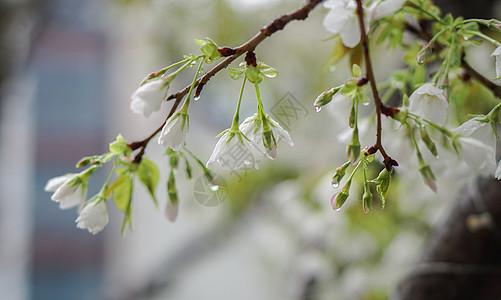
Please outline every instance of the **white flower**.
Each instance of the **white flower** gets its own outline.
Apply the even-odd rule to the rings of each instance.
[[[471,137],[466,136],[462,136],[458,138],[461,146],[459,150],[459,154],[462,159],[474,170],[478,173],[483,175],[490,176],[494,173],[494,169],[496,168],[495,153],[493,148],[483,143],[479,140]]]
[[[438,88],[434,85],[430,83],[426,83],[420,87],[413,92],[409,98],[409,111],[417,115],[435,123],[442,126],[445,122],[447,115],[448,107],[448,103],[444,95],[442,90]]]
[[[460,155],[469,166],[481,174],[491,176],[496,168],[496,135],[490,122],[483,122],[481,117],[475,117],[465,122],[451,131],[466,136],[459,138],[461,145]]]
[[[501,46],[500,46],[496,48],[491,55],[491,56],[495,56],[495,62],[496,74],[496,78],[500,78],[501,76]]]
[[[50,192],[54,192],[51,198],[52,201],[58,202],[61,209],[67,209],[83,204],[85,201],[87,192],[86,185],[78,175],[79,174],[67,174],[62,176],[61,176],[50,179],[47,183],[45,187],[45,191]]]
[[[165,99],[166,94],[166,90],[164,90],[165,80],[153,80],[146,83],[142,85],[135,91],[131,97],[130,109],[135,113],[141,114],[146,117],[149,117],[153,111],[158,111]]]
[[[352,0],[328,0],[324,5],[325,7],[330,9],[323,21],[323,26],[329,31],[335,34],[339,34],[342,41],[345,46],[351,48],[355,47],[360,41],[360,30],[356,13],[356,3]]]
[[[87,204],[80,213],[78,218],[76,220],[77,224],[77,228],[83,229],[87,229],[90,233],[95,234],[103,230],[109,221],[108,213],[108,209],[106,204],[104,200],[96,200],[98,201]]]
[[[166,205],[165,214],[166,216],[169,221],[174,222],[177,218],[179,209],[179,205],[178,203],[174,203],[170,200],[168,200]]]
[[[258,169],[257,163],[251,151],[249,142],[244,134],[240,130],[230,129],[225,130],[227,131],[223,131],[222,135],[217,143],[213,152],[206,165],[208,166],[216,161],[219,162],[222,167],[227,170],[235,170],[247,165]]]
[[[170,148],[175,151],[181,150],[184,146],[186,137],[189,127],[189,117],[187,113],[181,111],[176,113],[168,119],[163,127],[160,135],[158,141],[158,143]]]
[[[345,46],[351,48],[355,47],[360,41],[361,36],[357,13],[356,12],[356,2],[353,0],[328,0],[324,5],[325,7],[330,9],[323,22],[324,27],[329,31],[335,34],[339,34],[342,41]],[[370,20],[364,22],[367,30],[368,30],[372,21],[385,17],[395,12],[401,8],[405,0],[379,0],[373,2],[369,9],[366,9],[368,18]]]
[[[367,11],[370,18],[372,20],[380,19],[392,14],[400,9],[405,2],[407,0],[377,0],[379,1],[374,1]]]
[[[269,157],[271,159],[275,159],[277,154],[276,149],[277,145],[280,140],[283,140],[293,147],[293,143],[287,131],[282,128],[278,123],[267,115],[263,114],[261,118],[259,118],[257,113],[252,116],[247,118],[246,118],[239,128],[242,133],[250,139],[261,155]]]

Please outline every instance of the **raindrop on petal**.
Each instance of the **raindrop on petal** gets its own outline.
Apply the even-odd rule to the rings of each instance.
[[[314,106],[315,112],[320,112],[322,108],[321,106]]]

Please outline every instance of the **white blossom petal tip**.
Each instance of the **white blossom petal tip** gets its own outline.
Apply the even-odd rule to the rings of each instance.
[[[433,122],[440,125],[444,124],[447,116],[448,108],[448,103],[444,95],[443,90],[430,83],[426,83],[420,87],[413,92],[409,98],[409,111],[417,115]]]
[[[167,121],[163,127],[160,135],[158,141],[158,143],[170,148],[175,151],[181,150],[184,146],[188,130],[189,130],[189,118],[188,114],[180,112],[175,114],[170,118]]]
[[[80,213],[76,220],[77,228],[83,229],[87,229],[90,233],[94,235],[102,231],[109,221],[108,210],[107,206],[105,201],[98,201],[97,203],[95,202],[87,204]]]
[[[135,113],[140,114],[146,117],[149,117],[153,111],[158,111],[164,101],[166,93],[166,89],[164,86],[164,80],[154,80],[146,83],[142,85],[135,91],[131,97],[130,109]]]

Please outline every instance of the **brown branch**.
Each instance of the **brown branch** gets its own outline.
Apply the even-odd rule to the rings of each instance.
[[[388,170],[391,170],[393,166],[398,166],[398,163],[385,152],[381,139],[382,133],[381,114],[390,114],[391,109],[385,107],[380,98],[376,85],[375,75],[374,74],[370,57],[367,33],[365,29],[364,18],[364,11],[361,0],[356,0],[357,6],[356,10],[358,18],[361,35],[361,42],[363,49],[364,57],[366,68],[366,76],[369,81],[375,103],[377,125],[376,138],[376,144],[371,148],[379,151],[383,157],[383,163]]]
[[[204,85],[215,75],[220,71],[225,68],[244,53],[252,51],[262,42],[276,32],[281,30],[290,22],[294,20],[305,20],[313,9],[324,0],[307,0],[305,5],[294,11],[288,14],[281,15],[264,27],[248,41],[241,45],[228,51],[228,47],[221,48],[219,52],[232,53],[232,54],[219,63],[197,80],[193,86],[197,88],[196,93],[197,97],[199,95]],[[173,114],[182,100],[190,90],[191,84],[184,88],[168,96],[166,100],[176,99],[166,119],[158,129],[144,140],[130,143],[129,146],[134,150],[142,148],[134,158],[134,161],[139,162],[144,153],[144,149],[152,138],[160,131],[166,122]]]

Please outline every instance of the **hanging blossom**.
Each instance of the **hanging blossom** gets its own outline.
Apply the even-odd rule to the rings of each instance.
[[[108,209],[105,200],[97,198],[98,200],[90,203],[85,206],[80,213],[76,220],[77,228],[83,229],[87,229],[91,233],[95,235],[104,229],[104,227],[109,223]]]
[[[160,135],[158,141],[158,143],[170,148],[175,151],[181,150],[184,146],[187,134],[189,127],[189,115],[185,110],[181,109],[181,110],[177,112],[168,119],[163,127]]]
[[[329,0],[325,2],[324,6],[330,10],[324,19],[323,24],[326,29],[331,32],[339,35],[343,43],[347,47],[352,48],[359,44],[361,36],[356,9],[356,2],[353,0]],[[395,12],[401,8],[405,0],[380,0],[378,1],[374,1],[370,7],[366,10],[369,17],[369,21],[365,23],[368,30],[369,24],[374,20],[385,17]]]
[[[496,164],[496,134],[490,122],[481,117],[476,117],[467,121],[451,131],[461,135],[458,139],[460,144],[459,153],[462,159],[474,170],[478,173],[487,176],[491,176],[496,172],[497,175]]]
[[[409,98],[409,111],[421,117],[440,125],[444,125],[447,115],[448,107],[448,103],[444,95],[443,90],[430,83],[425,83],[413,92]]]
[[[86,183],[79,174],[67,174],[53,178],[48,181],[44,189],[48,192],[54,192],[51,198],[51,200],[59,203],[60,209],[68,209],[77,206],[81,205],[85,202],[87,194],[87,185]]]
[[[155,80],[149,81],[140,86],[133,94],[131,97],[130,109],[135,113],[143,115],[145,117],[149,117],[153,111],[158,111],[165,99],[166,93],[167,92],[166,85],[166,81],[159,79]]]
[[[247,165],[252,167],[258,169],[257,162],[252,153],[250,146],[250,140],[237,128],[232,128],[224,131],[220,134],[220,138],[216,145],[214,150],[206,165],[208,167],[216,161],[219,162],[223,169],[230,170],[235,170]]]
[[[280,140],[283,140],[293,147],[293,143],[287,131],[282,128],[280,124],[264,113],[255,113],[253,116],[246,118],[239,128],[242,133],[249,138],[260,154],[274,160],[277,155],[277,145]]]
[[[499,79],[501,76],[501,46],[500,46],[496,48],[491,55],[495,57],[495,63],[496,75],[496,79]]]

